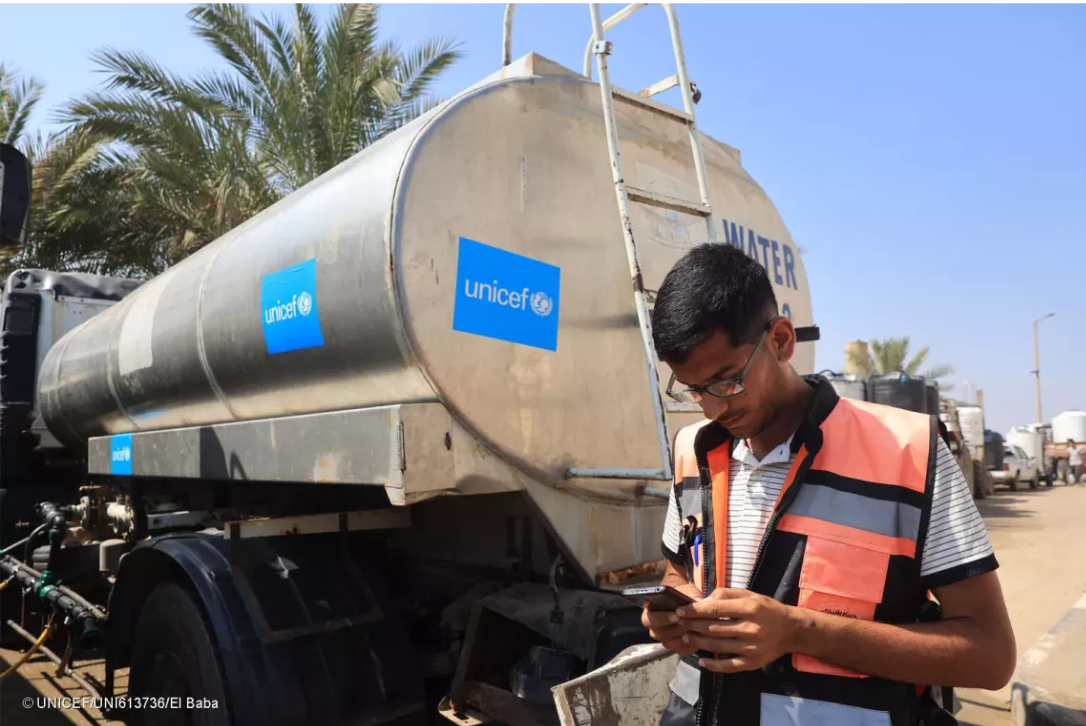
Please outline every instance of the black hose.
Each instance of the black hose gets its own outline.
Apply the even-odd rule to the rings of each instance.
[[[5,555],[20,546],[31,541],[38,534],[47,527],[49,526],[48,523],[43,523],[35,529],[26,537],[0,550],[0,555]]]
[[[106,617],[101,610],[77,594],[62,586],[42,584],[42,574],[9,556],[5,556],[0,562],[0,571],[14,576],[16,580],[29,589],[33,594],[61,611],[70,621],[78,632],[78,637],[81,645],[88,650],[96,650],[104,644],[104,635],[98,623]]]

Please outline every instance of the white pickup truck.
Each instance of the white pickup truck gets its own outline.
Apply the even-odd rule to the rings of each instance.
[[[991,478],[997,484],[1007,484],[1011,492],[1017,491],[1020,482],[1028,482],[1031,489],[1038,488],[1041,476],[1037,463],[1020,447],[1016,445],[1006,445],[1004,449],[1002,470],[997,469],[990,471]]]

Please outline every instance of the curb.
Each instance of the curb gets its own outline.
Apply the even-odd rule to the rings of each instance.
[[[1086,726],[1086,693],[1072,694],[1054,693],[1044,687],[1043,669],[1050,656],[1061,648],[1076,630],[1086,631],[1086,594],[1084,594],[1054,627],[1039,639],[1032,648],[1021,656],[1012,680],[1011,703],[1012,714],[1018,726]]]

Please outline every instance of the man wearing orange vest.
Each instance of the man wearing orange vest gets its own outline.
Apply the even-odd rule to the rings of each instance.
[[[908,726],[955,723],[935,702],[930,686],[1000,688],[1008,682],[1015,664],[1015,643],[995,570],[994,553],[963,476],[939,433],[936,417],[838,397],[824,377],[800,377],[789,363],[796,346],[795,327],[781,315],[765,269],[732,245],[704,245],[690,251],[668,274],[658,293],[652,318],[657,355],[674,371],[667,393],[676,400],[699,403],[707,420],[678,432],[675,443],[675,479],[662,540],[667,567],[663,582],[698,599],[674,612],[644,611],[643,622],[657,640],[682,656],[663,723],[705,726]]]

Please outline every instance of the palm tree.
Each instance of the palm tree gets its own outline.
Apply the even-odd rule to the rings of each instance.
[[[26,132],[28,120],[34,108],[40,100],[44,91],[44,87],[41,82],[33,78],[20,79],[18,75],[0,64],[0,141],[18,147]]]
[[[882,375],[899,371],[915,377],[928,358],[929,348],[925,347],[916,352],[910,359],[909,354],[909,337],[870,341],[869,348],[849,349],[850,365],[860,370],[866,371],[867,376]],[[954,368],[948,365],[938,365],[918,374],[930,380],[935,380],[954,374]]]
[[[226,60],[231,70],[188,79],[178,77],[141,54],[107,50],[93,56],[109,77],[106,90],[71,104],[63,117],[79,130],[122,142],[114,156],[114,166],[129,170],[130,192],[137,197],[145,231],[162,235],[142,247],[161,250],[172,262],[209,242],[437,104],[428,93],[437,77],[461,55],[451,39],[433,39],[406,54],[390,43],[378,43],[378,10],[376,5],[340,4],[322,30],[308,5],[295,5],[292,28],[278,18],[254,18],[244,5],[199,5],[188,13],[196,32]]]
[[[0,282],[15,269],[37,267],[61,271],[79,271],[102,274],[145,275],[160,271],[166,265],[163,256],[146,249],[146,241],[155,237],[144,228],[137,201],[129,192],[128,172],[123,166],[115,164],[105,148],[106,138],[83,131],[43,135],[27,133],[32,114],[44,91],[44,86],[34,79],[23,80],[0,64],[0,137],[26,155],[32,167],[31,232],[20,248],[0,248]]]

